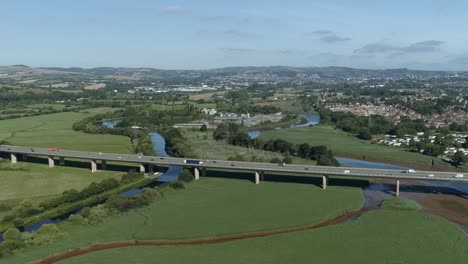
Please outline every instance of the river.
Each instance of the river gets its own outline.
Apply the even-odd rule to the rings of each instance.
[[[71,214],[80,214],[82,209],[82,208],[74,212],[70,213],[54,218],[50,218],[33,224],[20,229],[24,232],[33,232],[38,230],[42,225],[49,224],[57,224],[67,220]],[[183,168],[179,166],[169,166],[167,170],[160,176],[156,178],[155,186],[170,182],[176,181],[180,172],[181,172]],[[165,149],[165,140],[159,133],[155,132],[149,133],[153,144],[154,149],[159,156],[167,157],[168,156]],[[130,197],[138,194],[142,192],[144,188],[133,188],[120,194],[125,197]],[[121,120],[114,120],[110,119],[102,122],[101,124],[106,127],[113,128]],[[0,234],[0,242],[4,241],[3,240],[3,236],[4,235]]]
[[[389,194],[393,191],[388,185],[379,183],[372,183],[364,189],[365,201],[364,209],[374,209],[379,208],[381,201],[393,195]],[[391,169],[404,170],[408,168],[391,164],[377,162],[373,162],[347,158],[340,157],[336,157],[337,161],[344,166],[363,168],[386,169]],[[158,132],[149,132],[153,145],[154,149],[159,156],[168,157],[165,148],[166,141]],[[179,166],[169,166],[166,172],[155,180],[160,183],[166,183],[176,181],[183,168]],[[308,121],[304,123],[299,121],[287,127],[283,128],[279,127],[274,129],[284,129],[306,127],[312,126],[320,123],[320,117],[317,115],[308,114],[300,116]],[[459,183],[439,181],[422,181],[428,185],[442,187],[449,187],[464,192],[468,194],[468,184],[464,183]],[[59,223],[66,220],[69,214],[63,216],[42,221],[26,227],[22,230],[32,232],[38,230],[42,225],[52,223]],[[142,192],[142,189],[138,188],[129,190],[121,194],[126,197],[132,196]],[[101,125],[113,128],[120,120],[111,120],[102,121]],[[253,139],[261,135],[264,131],[258,130],[248,131],[248,135]],[[3,236],[0,234],[0,242],[3,241]],[[356,217],[349,219],[346,221],[352,221]],[[80,213],[81,209],[75,212]]]

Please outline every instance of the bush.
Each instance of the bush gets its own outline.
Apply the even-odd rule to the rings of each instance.
[[[283,162],[279,159],[280,158],[275,157],[276,158],[272,158],[270,161],[270,163],[275,163],[278,164]]]
[[[291,157],[287,156],[283,159],[283,163],[288,164],[292,164],[292,161]]]
[[[42,226],[41,226],[38,231],[34,232],[32,235],[27,238],[25,238],[25,241],[26,245],[31,246],[41,246],[50,244],[58,240],[59,239],[66,237],[66,233],[61,231],[55,224],[46,224]]]
[[[159,189],[154,189],[146,188],[143,192],[137,195],[130,197],[124,197],[119,195],[115,195],[109,198],[106,202],[106,207],[110,209],[114,209],[118,211],[123,212],[136,208],[147,206],[155,200],[162,198],[163,196]]]
[[[118,194],[112,196],[106,201],[105,205],[110,208],[115,209],[122,212],[125,211],[127,211],[131,207],[128,202],[128,198],[122,196]]]
[[[145,188],[142,195],[153,200],[159,200],[163,198],[164,198],[164,194],[160,189],[156,188]]]
[[[183,182],[190,182],[194,180],[194,177],[192,173],[189,169],[184,169],[179,175],[179,180]]]
[[[11,214],[17,217],[27,217],[32,215],[35,214],[40,211],[40,210],[36,208],[31,200],[27,199],[20,202],[20,203],[11,210]]]
[[[6,241],[2,242],[2,246],[10,250],[13,250],[18,249],[25,246],[23,245],[25,245],[22,240],[17,241],[15,240],[4,240]]]
[[[143,173],[136,173],[135,170],[131,170],[133,171],[130,171],[124,175],[122,177],[120,183],[121,185],[125,185],[134,181],[139,180],[137,179],[141,179],[145,176],[144,175]]]
[[[87,221],[86,220],[83,216],[76,214],[71,214],[68,219],[69,222],[76,224],[83,224]]]
[[[21,218],[15,218],[12,223],[15,227],[19,227],[18,228],[23,226],[24,224],[24,220]]]
[[[98,206],[91,208],[90,213],[88,217],[88,223],[91,225],[97,225],[103,223],[105,218],[110,215],[111,212],[106,207],[102,205],[98,205]]]
[[[4,240],[13,240],[18,241],[22,239],[21,232],[16,228],[10,228],[3,234]]]
[[[90,207],[84,207],[81,212],[81,215],[86,218],[88,218],[90,213],[91,209]]]
[[[183,182],[182,182],[179,181],[175,182],[171,184],[170,183],[170,187],[176,190],[186,189],[185,188],[185,186]]]

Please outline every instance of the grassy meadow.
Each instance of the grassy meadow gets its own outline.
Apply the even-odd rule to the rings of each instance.
[[[203,159],[213,159],[226,160],[230,157],[237,155],[237,154],[244,157],[249,158],[253,156],[268,161],[274,158],[284,159],[284,155],[278,153],[267,151],[259,150],[252,148],[247,148],[231,145],[224,141],[217,141],[213,139],[213,135],[211,131],[205,132],[201,132],[197,130],[184,130],[183,135],[189,142],[196,157]],[[292,156],[291,157],[294,164],[308,164],[315,165],[315,161],[300,158]]]
[[[14,203],[26,198],[36,200],[46,198],[51,196],[58,195],[67,190],[74,189],[80,190],[94,181],[98,182],[108,178],[120,178],[123,173],[112,171],[101,171],[92,174],[89,168],[80,168],[57,166],[52,169],[48,168],[47,164],[41,164],[22,162],[12,165],[7,160],[0,162],[0,186],[2,186],[2,192],[0,192],[0,202]]]
[[[274,139],[281,138],[292,143],[300,144],[303,143],[308,143],[311,145],[324,145],[331,149],[337,156],[347,157],[372,161],[376,161],[399,164],[413,164],[423,166],[430,167],[433,158],[428,156],[410,152],[397,148],[374,144],[369,141],[361,140],[350,134],[327,125],[318,125],[313,127],[286,129],[288,130],[272,130],[264,132],[261,136],[262,139]],[[437,165],[441,166],[445,165],[438,159],[434,159]]]
[[[68,237],[49,246],[18,252],[12,258],[6,259],[11,263],[23,263],[72,248],[113,241],[133,239],[179,239],[205,237],[227,234],[235,234],[247,232],[271,230],[317,223],[340,214],[346,211],[358,209],[362,206],[364,200],[362,192],[359,188],[332,186],[325,191],[318,186],[310,184],[264,182],[258,185],[246,180],[227,179],[202,177],[199,181],[188,184],[186,189],[182,191],[171,191],[166,193],[166,198],[152,204],[146,208],[108,218],[104,224],[96,226],[84,226],[67,223],[60,226],[69,233]]]
[[[13,145],[40,147],[58,147],[63,149],[123,153],[132,153],[132,149],[130,141],[127,137],[115,135],[100,135],[88,134],[72,130],[73,123],[95,114],[113,111],[112,108],[96,108],[77,112],[68,112],[4,120],[0,120],[0,141],[4,140]]]
[[[301,264],[316,263],[351,263],[355,264],[394,263],[416,263],[437,264],[441,263],[462,264],[466,263],[468,259],[468,236],[464,235],[460,228],[444,219],[417,212],[400,212],[381,210],[367,213],[350,223],[336,225],[323,228],[267,237],[242,240],[212,245],[190,246],[144,246],[121,248],[96,252],[57,262],[62,264],[97,263],[113,263],[117,264],[132,263],[150,263],[153,258],[162,263],[184,264],[189,263],[231,263],[235,264],[242,263],[274,264],[291,263]]]
[[[71,130],[73,123],[89,116],[114,110],[110,108],[95,108],[79,112],[68,112],[5,120],[0,120],[0,139],[14,145],[41,147],[45,148],[54,146],[64,149],[125,153],[133,153],[130,141],[127,137],[110,135],[93,135]],[[120,177],[122,172],[102,171],[92,174],[89,168],[78,168],[57,166],[50,170],[45,163],[41,164],[20,161],[12,166],[7,159],[0,163],[0,185],[2,189],[0,196],[2,202],[14,203],[27,198],[41,199],[60,194],[64,191],[74,188],[81,189],[94,181],[101,181],[110,177]]]

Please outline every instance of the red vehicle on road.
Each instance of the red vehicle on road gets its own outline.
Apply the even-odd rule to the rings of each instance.
[[[50,151],[59,151],[59,148],[55,147],[51,147],[47,149]]]

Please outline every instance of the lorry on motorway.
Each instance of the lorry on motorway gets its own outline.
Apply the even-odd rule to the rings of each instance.
[[[55,152],[59,151],[59,148],[57,147],[49,147],[48,150],[51,151],[57,151]]]
[[[203,164],[203,162],[199,160],[194,160],[188,159],[183,161],[185,162],[183,163],[188,164],[195,164],[200,165],[198,164]]]

